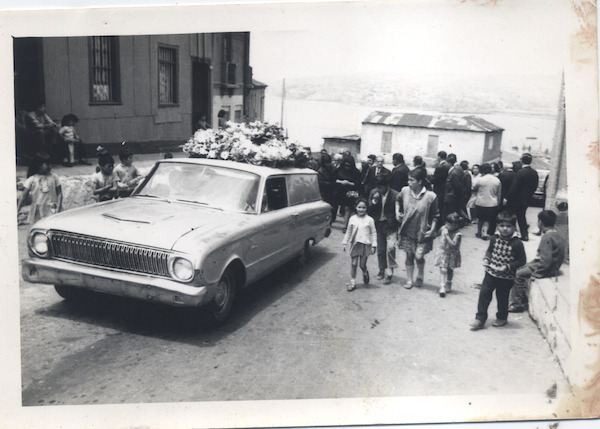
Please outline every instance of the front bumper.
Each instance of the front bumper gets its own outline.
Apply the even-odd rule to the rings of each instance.
[[[214,294],[214,285],[193,286],[162,278],[98,268],[56,260],[34,259],[26,259],[21,262],[21,273],[24,280],[33,283],[41,283],[55,285],[64,285],[78,287],[104,293],[166,304],[174,306],[195,307],[210,302]]]

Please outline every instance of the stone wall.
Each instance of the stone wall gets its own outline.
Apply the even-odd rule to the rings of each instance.
[[[561,270],[562,274],[555,278],[534,279],[531,283],[529,298],[529,312],[544,337],[547,341],[556,359],[559,363],[567,379],[571,379],[571,347],[569,286],[569,266],[564,264]]]
[[[558,105],[558,112],[552,152],[552,156],[546,194],[545,209],[552,210],[557,214],[556,230],[564,237],[567,243],[566,261],[561,268],[561,275],[555,278],[536,279],[531,282],[529,300],[529,311],[531,316],[544,336],[567,378],[572,380],[571,361],[571,332],[570,316],[571,312],[570,297],[569,252],[567,174],[567,150],[566,145],[564,83],[564,79]]]

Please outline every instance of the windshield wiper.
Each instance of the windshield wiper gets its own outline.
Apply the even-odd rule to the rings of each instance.
[[[133,194],[135,195],[131,195],[131,197],[145,197],[158,199],[165,202],[172,203],[170,202],[172,201],[167,198],[154,195],[146,194]]]

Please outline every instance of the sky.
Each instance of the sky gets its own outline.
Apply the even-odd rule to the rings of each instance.
[[[564,20],[566,3],[548,0],[523,3],[516,0],[507,0],[496,6],[482,6],[478,4],[450,0],[445,2],[431,1],[388,3],[373,3],[365,7],[363,3],[339,3],[323,12],[301,17],[296,28],[288,31],[251,31],[251,61],[255,78],[266,82],[307,76],[344,74],[358,72],[396,71],[410,74],[431,72],[505,74],[553,74],[561,72],[567,47],[566,26]]]

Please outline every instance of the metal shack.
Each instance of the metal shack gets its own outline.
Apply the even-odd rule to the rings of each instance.
[[[386,162],[390,163],[393,153],[400,152],[408,160],[417,155],[428,158],[435,158],[442,149],[448,153],[455,153],[460,161],[467,160],[470,164],[493,161],[501,158],[501,142],[504,129],[474,115],[464,116],[438,115],[431,115],[408,113],[397,113],[374,111],[362,122],[361,145],[361,153],[363,157],[370,153],[383,154]]]

